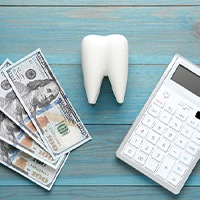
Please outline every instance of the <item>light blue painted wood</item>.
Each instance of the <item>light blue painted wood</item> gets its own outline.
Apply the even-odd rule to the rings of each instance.
[[[100,5],[98,6],[106,5],[104,6],[111,5],[121,5],[119,6],[128,5],[130,6],[133,5],[147,6],[158,5],[200,5],[199,1],[197,0],[190,0],[192,1],[186,0],[173,1],[171,0],[161,0],[163,1],[157,0],[150,0],[152,1],[144,0],[114,0],[116,1],[110,0],[106,0],[108,1],[102,0],[95,1],[85,0],[42,0],[44,1],[36,0],[17,0],[13,1],[11,0],[8,0],[0,2],[0,5],[64,5],[80,6],[87,5],[85,6],[95,5],[93,6]]]
[[[40,47],[46,56],[49,63],[56,64],[81,64],[80,53],[80,46],[82,38],[89,34],[96,34],[105,35],[115,33],[119,33],[125,35],[129,42],[129,64],[168,64],[174,54],[179,53],[197,64],[200,63],[200,58],[199,54],[200,44],[199,39],[200,37],[199,6],[184,6],[182,7],[111,7],[107,8],[101,7],[80,7],[76,8],[50,7],[0,7],[0,36],[1,40],[0,57],[0,64],[5,58],[9,57],[15,61],[25,55]]]
[[[101,187],[91,187],[93,186],[85,187],[81,186],[77,187],[71,186],[73,187],[68,187],[62,186],[64,187],[55,186],[50,193],[37,187],[32,187],[26,186],[19,189],[19,187],[11,187],[13,188],[5,187],[0,187],[1,195],[2,199],[10,200],[14,200],[18,199],[23,200],[28,200],[26,199],[33,200],[37,199],[40,200],[53,200],[57,199],[62,200],[72,200],[70,199],[80,200],[97,199],[108,200],[112,199],[123,200],[127,199],[130,200],[147,200],[147,198],[150,200],[169,200],[173,199],[182,200],[199,200],[200,192],[198,187],[188,187],[182,190],[180,195],[176,196],[172,194],[160,187],[140,187],[142,186],[134,187],[123,186],[121,187],[116,187],[112,186],[108,187],[103,186]]]
[[[163,199],[161,200],[177,199],[186,200],[191,199],[196,200],[198,199],[199,191],[197,187],[190,187],[186,190],[184,190],[182,194],[177,198],[173,195],[163,189],[159,187],[158,188],[146,187],[125,187],[127,186],[121,187],[68,187],[70,188],[62,187],[55,187],[52,192],[48,192],[40,190],[35,187],[28,187],[28,186],[21,189],[20,191],[18,187],[14,187],[10,191],[8,187],[0,187],[0,191],[4,191],[2,197],[7,200],[14,200],[18,199],[23,200],[27,200],[27,196],[29,200],[41,199],[44,200],[55,200],[55,198],[60,200],[77,199],[101,199],[105,200],[116,199],[118,200],[123,199],[128,199],[132,200],[135,199],[142,200],[146,200],[147,196],[140,194],[151,194],[147,199],[158,200]]]

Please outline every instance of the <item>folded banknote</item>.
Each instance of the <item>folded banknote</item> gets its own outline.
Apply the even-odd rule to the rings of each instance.
[[[19,122],[15,124],[11,119],[13,119],[13,116],[17,116],[14,114],[15,110],[12,105],[13,105],[12,101],[8,98],[5,100],[6,108],[2,106],[1,99],[5,99],[1,97],[8,91],[13,92],[9,85],[9,81],[8,83],[5,83],[6,78],[0,74],[0,138],[0,139],[9,144],[28,154],[33,157],[56,169],[63,161],[67,155],[64,154],[56,159],[53,159],[51,155],[31,138],[21,128],[26,126],[24,126]],[[6,65],[9,66],[9,61],[7,60],[2,64],[4,68]],[[19,100],[16,97],[15,100]],[[1,70],[3,68],[0,68],[0,72]],[[20,107],[21,109],[21,105],[20,103]]]
[[[21,103],[17,97],[6,77],[3,70],[4,70],[12,64],[12,62],[8,59],[6,59],[2,65],[0,67],[0,111],[1,111],[13,121],[30,136],[33,140],[39,144],[42,148],[47,149],[40,137],[40,136],[35,127],[30,119],[29,119],[27,124],[23,120],[23,118],[29,118],[27,113],[26,112]]]
[[[6,166],[18,173],[24,176],[42,187],[48,190],[50,190],[65,162],[67,158],[68,157],[65,158],[59,167],[60,168],[54,169],[32,157],[17,149],[0,140],[0,163],[1,163]]]
[[[70,151],[91,140],[91,137],[56,78],[50,68],[40,49],[37,50],[28,55],[15,63],[6,60],[0,68],[0,155],[0,162],[10,168],[48,190],[50,190],[60,171],[69,155]]]
[[[29,116],[29,118],[23,117],[24,124],[27,124],[31,120],[35,126],[49,152],[54,158],[63,154],[67,153],[88,141],[92,139],[76,112],[58,81],[51,70],[40,49],[37,50],[28,55],[5,69],[4,73],[16,94]]]
[[[1,140],[24,152],[30,156],[37,159],[55,169],[58,168],[63,161],[67,155],[65,154],[60,157],[56,158],[58,159],[53,159],[51,155],[46,151],[43,149],[22,130],[12,121],[6,116],[1,112],[0,113],[0,140]]]

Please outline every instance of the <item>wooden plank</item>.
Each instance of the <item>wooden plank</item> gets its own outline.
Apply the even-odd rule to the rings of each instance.
[[[0,198],[8,200],[14,200],[18,199],[23,200],[34,200],[37,198],[44,200],[53,200],[57,199],[62,200],[74,199],[79,200],[97,199],[108,200],[112,199],[123,200],[131,200],[135,199],[140,200],[147,200],[147,196],[149,200],[161,200],[159,199],[166,200],[172,199],[183,200],[199,200],[200,192],[199,187],[188,187],[183,189],[180,194],[176,196],[164,189],[160,187],[145,187],[141,186],[135,187],[123,186],[115,187],[111,186],[107,187],[104,186],[100,187],[91,187],[93,186],[85,187],[78,187],[54,186],[51,192],[46,191],[36,186],[29,187],[29,186],[18,187],[13,186],[13,187],[0,187],[1,194],[0,192]]]
[[[56,181],[55,185],[60,186],[75,186],[73,185],[82,186],[93,186],[91,185],[101,186],[105,185],[110,186],[122,186],[120,185],[129,186],[158,186],[158,184],[153,181],[125,163],[115,157],[115,153],[125,135],[130,127],[131,126],[125,125],[87,125],[88,130],[93,138],[93,140],[82,146],[76,150],[72,152],[69,158],[65,164],[61,172]],[[19,175],[3,166],[0,166],[0,178],[1,176],[0,186],[15,186],[34,185],[32,182]],[[198,163],[191,175],[186,183],[186,186],[200,186],[200,163]]]
[[[111,0],[106,1],[104,0],[93,1],[85,0],[42,0],[44,1],[36,0],[18,0],[14,1],[10,0],[6,0],[6,2],[1,2],[0,5],[49,5],[63,5],[77,6],[81,5],[88,6],[94,5],[92,6],[102,6],[107,5],[105,6],[112,5],[118,5],[122,6],[127,5],[131,6],[132,5],[142,6],[169,5],[200,5],[198,0],[190,0],[192,1],[186,0],[173,1],[171,0],[166,1],[152,0],[151,1],[145,0],[119,0],[115,1]]]
[[[123,34],[129,40],[129,64],[168,64],[174,54],[179,53],[196,63],[200,63],[199,51],[200,47],[199,39],[200,35],[200,28],[199,17],[200,11],[198,6],[166,7],[159,7],[69,7],[0,7],[0,36],[1,40],[0,57],[0,64],[7,57],[16,60],[40,47],[46,55],[49,62],[55,64],[81,64],[80,53],[80,44],[83,37],[89,34],[96,34],[105,35],[115,33]]]

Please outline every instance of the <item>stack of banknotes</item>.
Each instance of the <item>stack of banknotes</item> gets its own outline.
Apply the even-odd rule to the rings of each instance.
[[[76,112],[58,81],[51,70],[40,48],[13,64],[8,58],[0,67],[0,154],[0,163],[1,163],[29,179],[46,189],[50,190],[64,164],[69,156],[69,152],[90,140],[91,137]]]

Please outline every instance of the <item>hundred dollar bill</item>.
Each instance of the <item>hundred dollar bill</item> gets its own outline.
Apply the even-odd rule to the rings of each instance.
[[[2,141],[0,141],[0,163],[8,167],[14,171],[20,174],[46,189],[49,190],[52,188],[53,184],[55,181],[67,158],[68,157],[65,158],[59,167],[60,168],[54,169],[52,168],[38,160],[32,157]]]
[[[39,160],[53,168],[58,168],[59,166],[63,161],[67,155],[65,155],[65,154],[57,159],[53,159],[51,155],[46,151],[43,149],[31,138],[21,129],[11,120],[0,111],[0,140],[1,140],[15,147],[33,157]]]
[[[66,153],[74,149],[88,141],[92,139],[91,138],[87,130],[77,114],[75,110],[69,100],[66,96],[64,91],[60,85],[50,69],[48,64],[43,55],[40,49],[37,50],[23,58],[9,67],[5,70],[5,74],[12,87],[35,126],[40,134],[43,141],[48,149],[48,152],[51,152],[54,157],[58,156],[61,154]]]
[[[35,137],[32,137],[34,141],[27,135],[35,136],[37,132],[35,131],[34,135],[31,132],[35,129],[30,119],[29,120],[29,127],[33,127],[29,130],[24,124],[23,118],[29,118],[21,103],[16,96],[11,87],[7,79],[4,74],[3,69],[11,65],[12,63],[8,58],[0,67],[0,139],[13,146],[14,146],[22,151],[52,167],[53,168],[58,168],[60,164],[66,156],[65,154],[57,159],[53,159],[51,155],[47,151],[43,149],[37,144],[35,142]],[[39,145],[41,141],[39,134],[37,137],[40,141]],[[27,132],[31,134],[26,135]],[[23,112],[19,112],[19,110],[22,111]],[[26,131],[26,133],[23,132]]]
[[[42,148],[47,149],[43,142],[42,141],[39,134],[36,129],[32,122],[29,118],[27,113],[20,102],[12,88],[5,75],[3,70],[10,66],[12,64],[14,64],[8,59],[6,59],[2,65],[0,67],[0,111],[1,111],[13,121],[22,129],[35,141],[39,144]],[[28,120],[22,120],[26,118]]]

